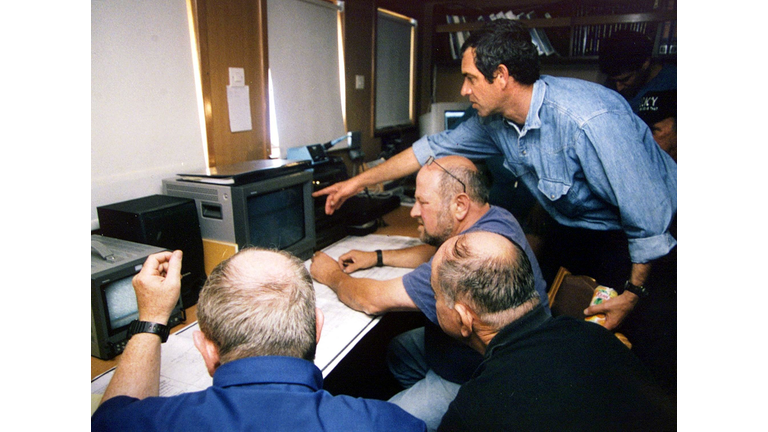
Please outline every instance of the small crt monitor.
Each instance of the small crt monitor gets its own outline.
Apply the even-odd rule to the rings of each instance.
[[[451,130],[455,128],[459,124],[460,124],[466,112],[462,110],[446,110],[444,114],[444,130]]]
[[[92,329],[91,338],[92,356],[105,360],[112,359],[123,351],[127,342],[127,332],[129,324],[138,317],[138,306],[131,280],[141,269],[144,262],[148,256],[166,250],[162,248],[96,235],[91,235],[91,256],[92,288],[91,295]],[[168,325],[172,327],[179,324],[186,319],[180,300],[171,315]]]

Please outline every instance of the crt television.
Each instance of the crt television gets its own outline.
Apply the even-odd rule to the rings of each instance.
[[[137,302],[131,279],[139,272],[148,255],[167,250],[162,248],[98,235],[91,235],[91,315],[92,319],[91,338],[91,355],[100,359],[109,360],[122,352],[127,344],[127,333],[130,322],[138,318]],[[186,317],[180,300],[171,314],[168,324],[171,328],[184,321]]]
[[[230,177],[209,177],[195,178],[184,175],[163,180],[163,193],[167,195],[195,199],[204,247],[209,248],[213,242],[219,244],[231,253],[248,246],[285,250],[304,260],[311,258],[316,245],[314,206],[312,195],[313,170],[306,169],[307,161],[296,164],[281,160],[277,162],[264,161],[252,161],[251,168],[242,169],[243,174]],[[206,262],[206,269],[209,273],[215,263]],[[258,164],[267,165],[269,169],[258,170]]]

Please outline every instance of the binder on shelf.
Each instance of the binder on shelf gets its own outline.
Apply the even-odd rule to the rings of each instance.
[[[541,55],[549,56],[556,53],[551,43],[544,30],[540,28],[531,28],[532,35],[538,43],[539,53]],[[536,15],[535,11],[532,11],[524,15],[526,19],[536,19]],[[551,18],[551,15],[549,13],[545,13],[545,18]]]
[[[660,55],[664,55],[668,54],[668,51],[670,40],[671,21],[665,21],[662,25],[660,29],[661,35],[659,42],[657,53]]]
[[[668,23],[667,48],[666,54],[676,54],[676,21],[666,21],[665,24],[665,31]],[[676,0],[667,0],[666,7],[667,11],[672,11],[676,10]]]
[[[449,43],[451,54],[453,60],[457,60],[459,58],[458,53],[459,47],[457,47],[457,37],[455,32],[448,33]],[[447,24],[453,24],[452,16],[446,14]]]
[[[457,59],[461,53],[461,48],[468,37],[468,32],[458,31],[454,33],[456,37],[456,45]],[[452,15],[452,20],[454,24],[460,24],[467,21],[463,17],[456,15]]]

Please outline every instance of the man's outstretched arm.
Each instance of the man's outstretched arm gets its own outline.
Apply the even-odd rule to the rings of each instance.
[[[382,163],[348,180],[336,183],[313,193],[313,197],[328,195],[325,206],[326,214],[331,214],[340,207],[347,199],[361,191],[366,187],[375,185],[382,182],[401,178],[416,172],[420,169],[420,165],[412,149],[408,148]]]

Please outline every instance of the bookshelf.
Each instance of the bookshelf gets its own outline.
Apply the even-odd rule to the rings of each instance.
[[[557,4],[522,8],[511,8],[485,14],[470,13],[466,15],[450,14],[454,20],[459,17],[461,23],[450,23],[435,25],[434,31],[438,36],[460,34],[465,38],[468,33],[481,27],[484,22],[495,17],[521,19],[532,29],[545,31],[556,30],[552,35],[562,44],[563,34],[567,39],[568,50],[558,50],[556,54],[559,58],[597,57],[599,41],[609,36],[611,32],[620,29],[628,29],[644,32],[655,41],[654,53],[658,56],[676,55],[675,32],[677,13],[674,0],[647,0],[631,2],[589,2],[578,5],[570,4],[566,6]],[[529,18],[525,11],[550,16],[547,18],[541,17]],[[433,13],[440,14],[439,9]]]
[[[503,15],[508,18],[512,15],[524,21],[532,31],[532,38],[536,44],[535,34],[545,37],[551,46],[551,52],[545,52],[540,48],[542,62],[565,63],[597,62],[600,42],[614,31],[623,29],[641,31],[655,41],[654,55],[666,61],[676,61],[676,30],[677,12],[675,0],[596,0],[562,1],[558,0],[506,1],[487,0],[481,1],[464,0],[460,1],[433,1],[424,4],[422,14],[423,31],[420,35],[420,74],[424,77],[431,77],[434,65],[460,65],[460,60],[454,53],[459,50],[459,33],[465,39],[472,31],[481,27],[484,21]],[[432,90],[430,82],[422,82],[420,88],[422,113],[427,110]]]

